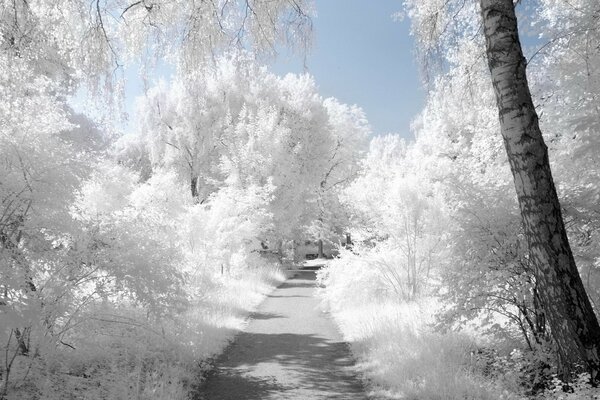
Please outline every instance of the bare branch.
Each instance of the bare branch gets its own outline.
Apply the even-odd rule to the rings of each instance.
[[[115,71],[122,66],[118,60],[118,55],[111,42],[107,32],[105,28],[102,16],[100,5],[100,0],[95,0],[96,11],[97,17],[100,29],[106,41],[106,43],[110,50],[113,55],[115,64],[116,64]]]
[[[139,1],[137,1],[127,6],[122,12],[120,16],[121,19],[124,19],[124,15],[131,9],[143,3],[143,1],[141,0]],[[150,6],[150,10],[152,7],[153,6]]]

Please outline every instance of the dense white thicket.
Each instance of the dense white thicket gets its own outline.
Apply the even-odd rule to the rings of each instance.
[[[594,393],[581,376],[572,395],[561,395],[560,383],[553,379],[556,363],[553,346],[539,300],[510,174],[498,128],[497,112],[478,29],[476,4],[428,1],[406,2],[419,49],[425,61],[439,60],[437,67],[428,65],[430,91],[424,108],[413,124],[415,143],[405,144],[393,137],[375,138],[357,179],[344,193],[344,200],[351,212],[352,235],[362,242],[350,252],[345,252],[322,273],[323,297],[361,358],[365,372],[391,396],[400,393],[426,398],[460,398],[495,398],[534,395],[544,398],[586,398]],[[597,114],[599,37],[596,2],[583,0],[569,5],[559,1],[540,1],[530,16],[533,30],[540,32],[543,42],[529,65],[528,72],[537,103],[571,243],[582,276],[592,302],[598,303],[598,177]],[[406,309],[431,315],[431,319],[405,315]],[[426,348],[438,348],[439,354],[432,359]],[[448,376],[447,370],[469,372]],[[438,379],[447,383],[444,390],[437,385]],[[450,363],[443,354],[453,354]],[[453,332],[461,328],[462,336]]]
[[[137,2],[21,1],[0,1],[0,391],[0,396],[62,398],[71,392],[94,398],[185,398],[192,392],[208,358],[220,351],[270,285],[284,278],[270,250],[282,249],[282,242],[313,237],[335,242],[347,228],[356,243],[320,273],[323,297],[360,360],[360,366],[384,396],[456,399],[516,398],[527,395],[551,398],[592,396],[583,376],[567,396],[554,389],[552,345],[539,302],[505,154],[498,133],[497,113],[479,34],[476,2],[405,1],[421,55],[431,71],[427,103],[413,124],[415,142],[407,143],[393,136],[375,138],[363,160],[369,128],[361,109],[320,97],[314,80],[308,75],[275,76],[242,50],[219,55],[230,43],[245,44],[248,31],[256,48],[271,48],[276,41],[292,41],[310,25],[304,2],[277,1],[233,2]],[[531,26],[546,42],[529,62],[529,74],[578,266],[594,305],[600,301],[599,147],[600,41],[597,1],[538,1]],[[153,56],[174,55],[179,70],[172,82],[158,82],[138,101],[136,131],[115,141],[111,130],[74,113],[64,100],[83,83],[110,96],[119,92],[112,69],[124,60],[138,57],[148,61]]]
[[[241,190],[256,186],[270,188],[269,210],[272,214],[272,224],[256,231],[256,235],[276,249],[277,241],[290,241],[307,235],[335,241],[344,224],[337,199],[339,190],[355,176],[358,161],[364,149],[369,129],[361,109],[340,104],[336,99],[324,99],[319,95],[314,80],[308,75],[289,75],[279,78],[253,62],[247,53],[235,53],[216,60],[216,64],[197,72],[180,76],[170,84],[158,83],[138,105],[139,131],[135,137],[124,137],[119,146],[120,159],[127,164],[138,168],[142,174],[148,174],[148,168],[172,168],[182,182],[186,182],[197,202],[202,203],[224,187],[234,186]],[[140,157],[148,159],[140,163]]]
[[[283,279],[274,262],[261,258],[257,252],[261,247],[257,234],[272,225],[272,213],[265,208],[274,190],[269,184],[239,186],[229,185],[196,205],[189,194],[189,183],[181,180],[174,165],[151,166],[144,153],[145,143],[127,147],[128,157],[137,156],[134,168],[116,163],[106,150],[112,140],[109,128],[96,126],[84,117],[73,114],[64,101],[82,85],[106,95],[110,103],[122,95],[118,70],[123,62],[142,58],[145,68],[166,55],[182,70],[195,70],[227,47],[251,44],[254,50],[271,50],[276,42],[302,43],[310,26],[309,7],[303,2],[186,2],[28,1],[0,1],[0,217],[0,339],[2,348],[0,396],[60,398],[82,392],[93,398],[186,398],[198,377],[194,365],[219,350],[272,282]],[[113,118],[116,110],[105,107]]]
[[[139,133],[122,138],[107,152],[110,137],[85,119],[72,114],[46,77],[18,72],[18,90],[11,90],[12,79],[6,82],[7,100],[3,113],[2,149],[7,180],[2,187],[2,305],[3,389],[13,396],[62,396],[69,390],[80,390],[99,398],[186,398],[202,371],[195,365],[222,349],[247,314],[272,283],[283,280],[276,258],[270,257],[265,244],[276,250],[278,241],[294,239],[309,232],[321,238],[333,237],[343,223],[334,218],[339,190],[352,178],[369,128],[360,109],[319,97],[314,81],[308,75],[275,77],[243,54],[222,58],[201,72],[177,78],[171,87],[161,83],[138,102]],[[108,382],[116,382],[115,387],[107,390]]]

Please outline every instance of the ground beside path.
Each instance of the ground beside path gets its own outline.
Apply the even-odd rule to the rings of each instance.
[[[238,335],[236,339],[216,361],[216,369],[208,377],[196,399],[201,400],[230,400],[281,399],[291,400],[332,399],[354,400],[367,398],[360,382],[352,371],[353,363],[348,347],[343,341],[333,322],[319,308],[319,301],[315,295],[315,271],[302,271],[272,292],[252,316],[246,330]]]

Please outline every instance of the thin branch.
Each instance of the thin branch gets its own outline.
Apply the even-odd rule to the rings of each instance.
[[[115,59],[114,61],[116,65],[115,71],[122,66],[121,65],[118,60],[118,55],[113,47],[106,30],[104,24],[101,11],[100,4],[100,0],[95,1],[96,6],[96,10],[99,26],[102,32],[108,46]]]
[[[164,143],[180,151],[181,149],[177,146],[167,141],[164,141]]]
[[[76,350],[76,349],[73,345],[63,342],[65,341],[59,340],[60,343],[74,350]]]
[[[143,3],[143,0],[141,0],[133,3],[126,7],[122,12],[120,16],[121,19],[124,19],[124,15],[131,9]],[[150,6],[150,10],[152,7],[153,6]],[[147,6],[146,8],[148,9]]]
[[[529,65],[534,58],[543,50],[547,47],[552,45],[556,42],[562,39],[584,31],[586,30],[584,29],[580,29],[582,30],[578,30],[567,32],[561,35],[559,35],[553,38],[543,45],[533,53],[531,57],[526,61],[526,65]]]

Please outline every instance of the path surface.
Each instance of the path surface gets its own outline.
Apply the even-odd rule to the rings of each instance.
[[[295,277],[288,280],[272,293],[252,316],[248,326],[216,361],[216,370],[209,376],[197,398],[199,400],[233,400],[276,399],[297,400],[326,399],[363,400],[367,398],[361,384],[352,371],[353,364],[349,350],[331,320],[318,307],[319,300],[315,296],[315,273],[311,271],[302,271]]]

